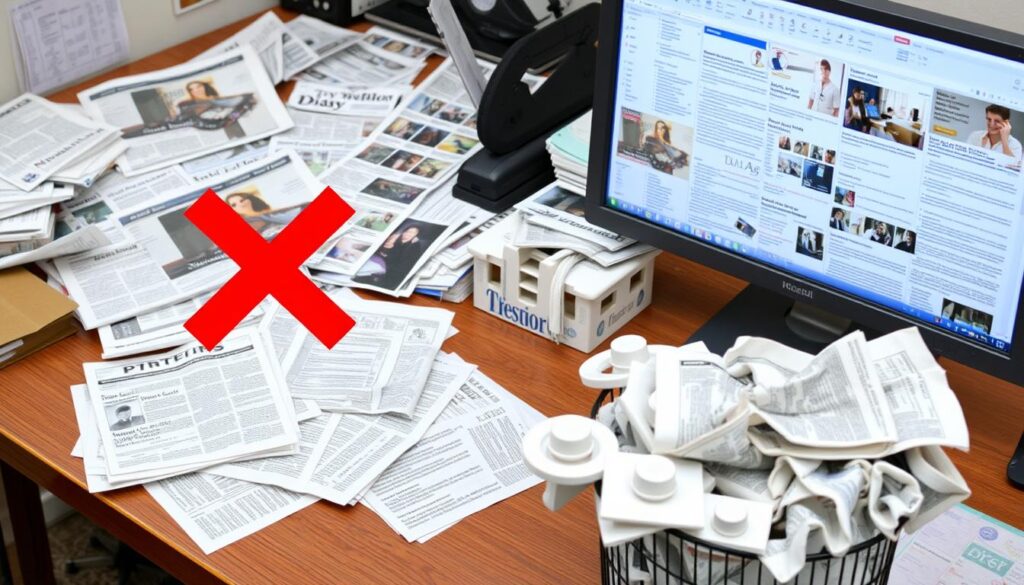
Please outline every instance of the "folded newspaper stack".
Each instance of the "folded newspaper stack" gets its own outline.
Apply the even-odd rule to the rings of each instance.
[[[362,300],[343,288],[329,293],[357,324],[333,350],[327,350],[283,308],[271,301],[258,326],[240,327],[210,352],[193,342],[156,356],[85,365],[86,384],[72,389],[81,437],[74,453],[83,458],[90,492],[105,491],[141,483],[206,552],[211,552],[322,498],[340,506],[364,502],[407,539],[424,541],[463,518],[538,483],[526,472],[516,445],[500,440],[511,428],[521,435],[542,416],[456,356],[439,350],[444,340],[453,333],[450,311]],[[226,532],[215,519],[240,509],[254,497],[267,505]]]
[[[653,251],[653,247],[624,237],[589,223],[585,218],[585,201],[583,196],[565,189],[558,182],[544,188],[517,205],[515,209],[519,217],[518,226],[515,230],[512,243],[517,246],[529,248],[547,248],[572,250],[606,268]]]
[[[901,529],[912,532],[971,494],[969,488],[942,447],[968,450],[968,433],[962,411],[942,369],[929,352],[917,329],[905,329],[868,342],[859,330],[839,340],[814,356],[763,338],[740,338],[723,357],[711,353],[700,343],[674,348],[652,348],[650,360],[632,362],[623,395],[601,408],[597,419],[615,432],[621,452],[660,454],[676,461],[702,462],[706,489],[718,495],[687,494],[686,502],[703,496],[706,504],[722,497],[739,498],[770,510],[771,527],[759,539],[738,535],[732,541],[711,529],[683,530],[703,538],[756,553],[777,582],[810,581],[811,566],[805,566],[805,555],[825,551],[836,557],[880,533],[894,541]],[[607,545],[625,546],[640,537],[663,558],[684,558],[684,574],[695,582],[761,582],[756,564],[726,563],[721,556],[668,550],[667,540],[649,537],[667,525],[638,517],[624,524],[621,514],[613,521],[601,509],[602,536]]]
[[[546,146],[553,162],[557,184],[564,189],[580,195],[586,195],[586,186],[589,155],[592,111],[589,111],[548,138],[546,142]]]
[[[108,169],[125,148],[115,128],[90,120],[71,107],[58,105],[32,94],[24,94],[0,107],[0,234],[0,269],[46,259],[109,243],[98,229],[64,239],[69,231],[53,212],[53,204],[73,198],[75,192],[73,185],[89,185],[100,174]]]

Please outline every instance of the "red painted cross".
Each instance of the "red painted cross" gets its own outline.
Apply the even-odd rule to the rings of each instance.
[[[210,189],[186,211],[185,216],[239,266],[239,271],[202,307],[183,326],[208,349],[212,349],[269,293],[330,350],[354,325],[353,320],[297,268],[353,215],[354,211],[329,186],[282,231],[271,242],[267,241]]]

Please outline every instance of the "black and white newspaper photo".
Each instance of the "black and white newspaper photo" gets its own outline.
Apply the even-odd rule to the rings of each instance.
[[[256,53],[248,44],[223,54],[154,72],[111,80],[79,93],[79,99],[91,117],[120,129],[121,136],[128,144],[128,151],[118,159],[118,167],[124,175],[132,176],[172,165],[216,151],[261,139],[288,130],[292,123]]]

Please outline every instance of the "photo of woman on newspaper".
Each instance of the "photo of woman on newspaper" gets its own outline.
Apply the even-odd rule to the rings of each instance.
[[[111,80],[81,92],[78,97],[88,114],[119,129],[129,149],[118,159],[118,166],[126,176],[134,176],[266,138],[291,128],[294,124],[277,95],[262,63],[250,45],[246,45],[223,54],[185,63],[163,70]]]
[[[434,242],[444,231],[446,226],[419,220],[409,219],[402,223],[384,242],[378,250],[366,263],[352,280],[357,283],[368,285],[391,291],[397,290],[407,279],[421,259]]]
[[[245,137],[244,131],[236,122],[257,104],[253,93],[221,97],[211,77],[189,80],[184,87],[184,98],[171,105],[168,98],[182,92],[174,89],[165,92],[162,88],[147,88],[130,94],[142,117],[143,124],[122,129],[123,138],[143,136],[156,132],[189,127],[200,130],[212,131],[223,129],[229,138]]]
[[[307,204],[301,204],[275,209],[265,201],[257,188],[253,187],[234,191],[225,198],[225,202],[235,210],[243,219],[266,239],[270,239],[275,236],[305,208]]]

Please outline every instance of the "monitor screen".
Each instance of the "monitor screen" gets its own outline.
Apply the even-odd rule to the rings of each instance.
[[[1021,167],[1024,132],[1024,67],[1020,63],[782,0],[622,0],[621,29],[613,102],[614,121],[603,206],[824,286],[1006,355],[1010,352],[1024,273],[1024,183]]]

